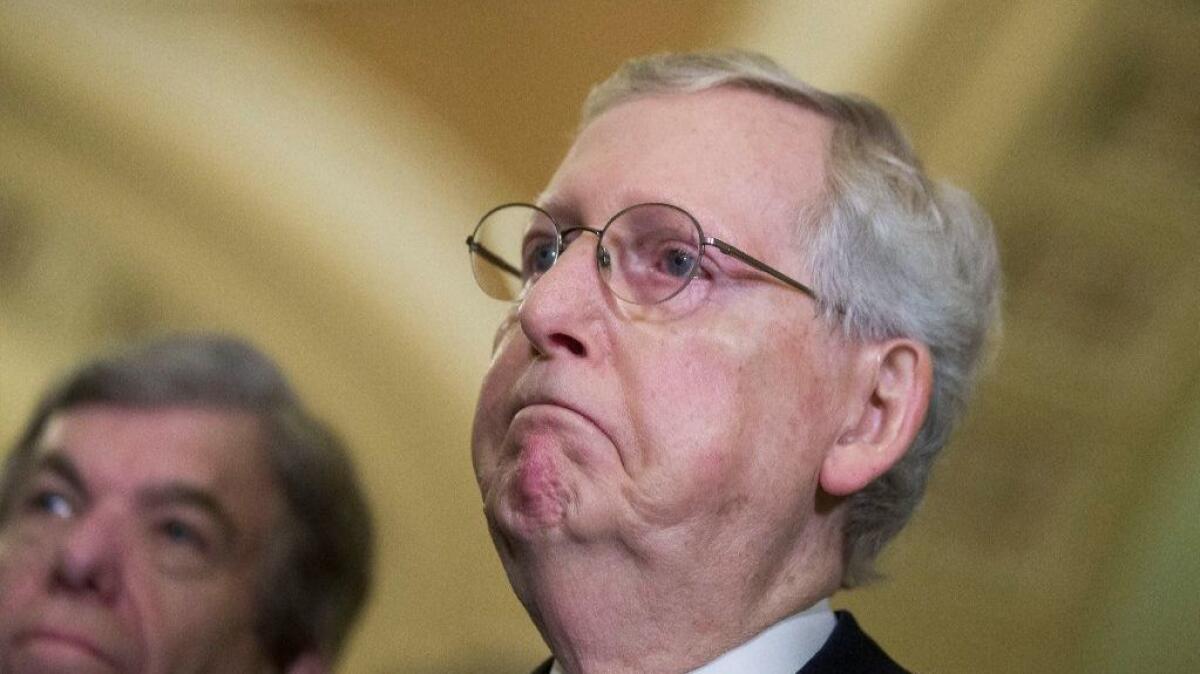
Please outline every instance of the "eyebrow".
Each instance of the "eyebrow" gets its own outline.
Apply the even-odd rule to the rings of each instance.
[[[43,472],[49,472],[66,482],[74,490],[84,496],[86,501],[89,497],[89,490],[77,467],[71,459],[57,450],[51,450],[40,458],[29,473],[29,478]]]

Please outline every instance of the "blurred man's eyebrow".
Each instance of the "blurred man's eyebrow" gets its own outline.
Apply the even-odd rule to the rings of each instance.
[[[139,492],[137,501],[141,507],[148,508],[178,506],[191,507],[203,511],[216,520],[230,540],[236,539],[239,529],[231,515],[218,498],[209,491],[184,482],[170,482],[165,484],[148,487]]]
[[[139,494],[138,501],[144,507],[150,508],[177,505],[193,507],[205,512],[214,518],[231,540],[237,536],[239,530],[229,512],[213,494],[206,490],[189,484],[178,482],[173,482],[145,489]],[[50,473],[67,483],[71,488],[87,498],[90,494],[87,485],[75,464],[69,457],[57,450],[51,449],[33,465],[30,477],[43,473]]]
[[[42,472],[51,473],[66,482],[70,487],[84,496],[88,496],[88,488],[82,476],[72,460],[56,449],[52,449],[37,460],[30,474],[30,478]]]

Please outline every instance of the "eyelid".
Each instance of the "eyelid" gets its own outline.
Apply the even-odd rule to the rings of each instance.
[[[31,490],[22,501],[24,510],[34,512],[39,515],[43,515],[61,519],[65,519],[75,516],[80,509],[78,504],[71,494],[67,493],[62,490],[45,487]],[[60,512],[59,509],[47,504],[48,499],[59,499],[66,505],[62,506],[67,508],[68,512]]]
[[[52,471],[42,471],[34,474],[20,493],[24,493],[20,500],[27,504],[38,498],[51,494],[61,497],[68,501],[73,510],[79,510],[84,495],[69,481]]]
[[[188,539],[201,546],[208,548],[212,543],[210,534],[206,531],[207,525],[190,521],[188,517],[172,513],[163,515],[155,520],[154,528],[165,535],[171,533],[167,530],[174,525],[180,526],[187,535]]]
[[[229,558],[236,548],[236,541],[217,522],[210,522],[201,514],[168,510],[149,516],[144,522],[144,535],[151,554],[164,572],[181,577],[193,577],[211,572]]]
[[[214,520],[201,510],[192,511],[185,506],[181,508],[171,506],[149,516],[147,523],[151,535],[159,536],[172,545],[183,544],[191,547],[203,554],[213,554],[225,549],[233,543],[220,523]],[[171,536],[170,528],[175,524],[183,529],[184,537],[177,539]]]

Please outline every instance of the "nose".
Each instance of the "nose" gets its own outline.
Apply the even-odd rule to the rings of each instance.
[[[106,603],[114,601],[119,591],[126,537],[122,535],[120,523],[114,512],[93,511],[72,523],[60,540],[55,561],[52,581],[56,589],[66,593],[91,596]]]
[[[548,357],[564,356],[584,358],[594,355],[601,346],[604,335],[602,326],[604,306],[607,296],[598,272],[595,258],[596,242],[594,236],[580,236],[574,238],[560,254],[554,265],[528,289],[517,311],[517,318],[524,333],[530,342],[535,356]]]

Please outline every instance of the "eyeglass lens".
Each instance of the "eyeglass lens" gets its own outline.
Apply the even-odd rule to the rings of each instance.
[[[473,274],[479,286],[488,295],[499,300],[512,301],[522,297],[526,285],[552,266],[557,256],[558,234],[548,214],[524,204],[510,204],[493,209],[480,222],[472,236],[471,257]]]

